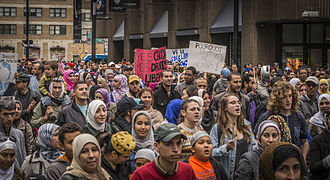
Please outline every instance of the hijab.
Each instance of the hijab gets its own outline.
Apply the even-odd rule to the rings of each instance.
[[[103,100],[106,105],[107,111],[109,109],[110,101],[110,96],[108,91],[104,88],[99,88],[101,89],[96,90],[95,94],[96,93],[98,92],[102,94],[103,98]]]
[[[8,140],[1,142],[0,143],[0,152],[4,151],[5,150],[11,149],[15,151],[16,153],[16,144],[8,138],[6,139]],[[4,170],[0,169],[0,179],[12,179],[14,174],[14,162],[13,162],[10,168],[6,170]]]
[[[101,124],[97,123],[94,119],[95,114],[98,108],[102,105],[106,107],[106,105],[103,101],[99,100],[94,100],[89,104],[87,112],[87,118],[86,118],[88,123],[94,128],[98,131],[103,132],[105,128],[105,123]]]
[[[110,176],[109,175],[101,166],[101,159],[99,159],[99,163],[97,169],[97,173],[89,173],[84,170],[81,166],[80,158],[79,158],[81,151],[87,143],[92,143],[96,145],[100,153],[100,158],[101,156],[101,150],[98,142],[94,136],[90,134],[79,134],[74,140],[72,146],[73,154],[73,158],[70,166],[67,167],[67,170],[63,175],[69,174],[77,177],[83,179],[92,179],[109,180]]]
[[[56,130],[60,128],[59,126],[55,124],[48,123],[43,125],[39,128],[36,144],[40,147],[40,150],[42,157],[50,163],[54,162],[57,158],[61,155],[59,150],[57,149],[53,149],[51,146],[51,140],[53,135]]]
[[[108,86],[112,86],[112,82],[109,81],[107,77],[110,72],[114,73],[113,70],[109,69],[108,68],[105,72],[105,78],[108,85]]]
[[[165,114],[165,119],[170,123],[177,124],[181,108],[181,106],[184,101],[180,99],[175,99],[171,101],[170,101],[168,105],[167,106]]]
[[[299,80],[301,79],[296,78],[292,78],[289,82],[291,85],[291,86],[295,88],[296,84],[301,81]]]
[[[149,149],[153,150],[154,149],[153,145],[154,141],[154,135],[152,127],[152,120],[150,114],[146,111],[139,111],[135,113],[132,120],[132,135],[136,143],[136,146],[143,149]],[[143,138],[140,137],[136,134],[135,129],[135,122],[138,116],[142,114],[146,116],[147,116],[148,119],[150,124],[150,129],[147,135]]]
[[[320,89],[321,85],[322,84],[326,84],[327,85],[327,89],[325,93],[329,95],[330,95],[329,86],[329,82],[325,79],[321,79],[319,82],[319,90],[318,91],[321,95],[321,87]]]
[[[299,148],[292,144],[285,142],[279,142],[271,144],[269,147],[268,146],[262,154],[260,158],[259,165],[259,180],[275,180],[275,174],[276,168],[280,165],[287,159],[291,157],[296,157],[300,164],[301,176],[302,177],[306,175],[307,173],[305,162],[301,152]]]
[[[272,115],[266,120],[270,120],[276,122],[276,123],[278,126],[280,131],[281,141],[284,142],[292,143],[291,132],[289,127],[287,123],[284,119],[284,118],[279,115]]]
[[[52,99],[56,99],[61,100],[64,96],[65,89],[64,82],[62,81],[60,81],[62,89],[62,91],[59,97],[60,98],[55,98],[52,93],[53,87],[53,85],[54,81],[52,81],[49,86],[49,92],[51,92]]]
[[[278,132],[279,140],[278,142],[282,141],[281,140],[281,131],[280,131],[277,123],[273,121],[269,120],[268,120],[261,122],[258,128],[258,130],[256,138],[258,142],[257,143],[257,148],[263,151],[264,151],[264,150],[261,145],[261,139],[262,135],[266,128],[270,127],[274,127],[277,131]]]
[[[313,116],[312,117],[310,121],[310,123],[316,126],[318,126],[324,129],[325,127],[323,123],[324,119],[324,115],[321,111],[320,106],[320,104],[323,98],[326,98],[330,103],[330,95],[328,94],[323,94],[319,96],[318,101],[318,105],[319,111]]]
[[[113,96],[114,102],[117,103],[121,100],[122,97],[126,95],[126,94],[129,90],[129,89],[126,76],[122,74],[118,74],[113,78],[116,79],[120,82],[118,83],[120,83],[118,88],[113,90],[112,94]]]
[[[74,71],[72,70],[67,70],[66,72],[65,70],[64,76],[65,77],[63,77],[67,85],[67,89],[68,91],[72,91],[73,86],[75,82],[76,81],[73,81],[69,80],[70,73],[71,75],[73,73],[74,75]]]

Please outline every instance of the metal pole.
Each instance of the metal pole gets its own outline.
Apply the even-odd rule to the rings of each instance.
[[[26,49],[25,53],[26,59],[27,61],[29,57],[29,0],[26,0],[26,28],[25,26],[26,30],[25,28],[26,36],[26,41],[27,47],[25,47],[25,51]]]
[[[96,40],[96,4],[95,0],[91,0],[91,6],[92,22],[92,58],[93,62],[95,62],[95,58],[96,54],[95,55],[96,47],[95,48]]]
[[[234,54],[233,52],[234,58],[233,56],[234,61],[232,62],[236,63],[239,68],[238,59],[238,0],[234,0],[234,29],[233,38],[233,42]]]

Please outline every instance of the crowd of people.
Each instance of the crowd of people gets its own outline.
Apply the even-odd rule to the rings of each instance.
[[[46,61],[20,62],[14,80],[0,99],[0,179],[43,179],[56,180],[95,179],[106,180],[173,179],[206,180],[219,179],[239,180],[330,179],[330,110],[329,69],[301,66],[297,71],[284,66],[281,70],[278,62],[267,68],[261,64],[254,66],[248,63],[241,72],[236,64],[226,66],[217,74],[199,72],[197,66],[182,67],[177,63],[167,62],[167,68],[160,75],[160,81],[147,84],[134,73],[134,64],[124,61],[117,64],[113,62],[97,64],[93,62],[65,63],[61,61]]]

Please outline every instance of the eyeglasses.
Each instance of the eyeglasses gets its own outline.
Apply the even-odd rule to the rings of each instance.
[[[10,137],[0,137],[0,142],[4,142],[8,140],[13,141],[11,142],[16,142],[16,138],[12,136],[8,136]]]

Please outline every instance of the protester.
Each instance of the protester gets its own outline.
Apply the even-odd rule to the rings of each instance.
[[[313,138],[312,142],[311,143],[309,155],[310,162],[311,178],[313,180],[325,179],[329,179],[330,177],[330,145],[329,141],[330,137],[330,111],[328,110],[325,114],[323,119],[324,131],[319,135]]]
[[[238,164],[242,154],[249,151],[253,149],[255,145],[254,135],[253,135],[251,130],[250,123],[245,119],[241,110],[240,103],[239,99],[233,94],[228,93],[222,97],[219,104],[219,108],[216,121],[218,122],[213,127],[210,134],[213,146],[213,150],[212,155],[222,164],[225,169],[229,179],[233,179],[235,168]]]
[[[196,78],[196,83],[195,85],[196,89],[199,89],[197,90],[201,89],[205,89],[206,91],[207,87],[207,80],[205,78],[201,77],[197,79]]]
[[[198,89],[194,86],[187,86],[189,87],[185,87],[183,90],[181,98],[182,100],[186,100],[190,98],[191,97],[196,95],[197,96]]]
[[[260,157],[259,168],[259,180],[274,180],[291,179],[302,180],[306,179],[307,172],[306,167],[305,161],[299,148],[294,145],[287,143],[281,142],[271,144],[268,148],[267,147]]]
[[[320,79],[319,84],[319,89],[318,91],[320,95],[322,94],[326,94],[330,95],[329,86],[329,82],[325,79]]]
[[[72,146],[73,152],[73,158],[71,164],[67,169],[67,171],[61,176],[60,180],[81,179],[89,179],[108,180],[112,178],[109,175],[101,166],[101,150],[99,144],[96,139],[92,135],[88,134],[81,134],[74,138]]]
[[[169,102],[175,99],[180,99],[181,97],[180,93],[176,90],[173,88],[176,86],[172,85],[173,81],[173,73],[170,71],[166,70],[161,73],[161,84],[160,82],[159,87],[154,93],[154,103],[153,108],[159,110],[165,118],[165,113],[167,109]]]
[[[216,95],[226,91],[227,87],[228,89],[228,84],[227,79],[230,73],[230,70],[227,68],[223,68],[220,72],[220,76],[221,78],[216,81],[213,87],[213,96],[217,96]]]
[[[117,74],[114,78],[112,83],[113,83],[113,90],[110,95],[111,99],[111,103],[112,102],[118,103],[126,94],[129,90],[128,83],[127,85],[127,80],[126,76],[125,76],[121,74]]]
[[[309,122],[307,127],[308,129],[308,131],[312,137],[315,137],[317,135],[321,134],[324,130],[326,126],[325,127],[324,120],[324,115],[327,110],[330,109],[330,95],[328,94],[323,94],[319,96],[318,101],[318,105],[319,111],[313,116]]]
[[[152,161],[156,158],[155,155],[154,151],[149,149],[142,149],[138,150],[134,158],[134,166],[135,170]]]
[[[64,77],[63,77],[67,86],[67,94],[68,94],[72,91],[74,83],[75,83],[75,75],[73,70],[69,69],[70,70],[66,70],[64,74]]]
[[[184,88],[188,88],[190,86],[195,86],[195,79],[197,75],[197,72],[195,67],[191,66],[190,66],[186,69],[185,76],[185,82],[179,84],[175,87],[175,91],[176,90],[180,93],[181,97],[183,94],[183,90]]]
[[[126,96],[136,99],[138,98],[138,94],[140,90],[140,78],[136,75],[130,75],[128,79],[129,79],[129,92],[126,93]]]
[[[13,139],[2,136],[0,138],[0,179],[7,180],[20,180],[25,179],[25,175],[19,168],[14,165],[14,163],[16,156],[15,151],[16,153],[16,145],[14,141],[13,143]]]
[[[46,171],[49,165],[54,162],[60,156],[58,136],[59,128],[61,128],[57,125],[48,123],[41,126],[38,132],[38,136],[36,142],[36,144],[38,148],[34,153],[26,157],[22,165],[22,169],[25,173],[27,175],[41,175],[45,177],[46,177]]]
[[[58,72],[58,66],[56,62],[55,62],[50,61],[45,64],[45,72],[43,76],[41,78],[39,84],[39,89],[42,95],[45,96],[50,96],[49,86],[51,82],[54,78],[59,78],[63,80],[63,82],[65,82],[63,78]],[[65,91],[64,91],[66,94],[67,87],[66,83],[65,85]]]
[[[271,79],[270,80],[270,75],[265,73],[261,75],[261,80],[260,78],[258,82],[257,80],[258,87],[257,88],[257,93],[260,94],[262,99],[267,99],[269,98],[269,94],[268,90],[270,81]]]
[[[117,111],[116,104],[110,101],[110,95],[108,91],[104,88],[99,88],[101,89],[96,90],[95,95],[95,100],[99,100],[103,101],[106,105],[107,111],[107,121],[110,121],[114,120],[116,111]]]
[[[241,180],[258,180],[259,178],[259,160],[262,153],[267,147],[273,143],[282,141],[281,140],[281,136],[280,135],[281,133],[278,126],[276,122],[269,120],[265,120],[267,121],[264,121],[259,125],[258,132],[256,136],[257,142],[257,147],[248,152],[247,152],[242,155],[238,165],[235,171],[235,178]]]
[[[111,91],[112,91],[112,82],[114,77],[114,73],[113,70],[109,69],[108,68],[105,72],[105,78],[108,86]]]
[[[72,147],[72,143],[76,136],[80,135],[81,133],[81,127],[75,123],[71,122],[72,123],[67,123],[65,124],[59,129],[58,136],[60,147],[64,150],[64,154],[59,157],[52,163],[48,166],[46,173],[46,178],[49,180],[58,180],[63,174],[66,170],[66,169],[71,163],[73,156]]]
[[[44,65],[40,62],[36,62],[33,66],[32,71],[32,75],[30,76],[30,80],[29,87],[30,89],[40,94],[39,88],[38,86],[41,78],[44,72]]]
[[[138,98],[143,102],[146,107],[145,110],[150,114],[152,121],[152,125],[154,129],[158,129],[157,128],[160,124],[164,122],[164,118],[162,114],[157,109],[153,109],[154,99],[153,93],[151,88],[147,87],[145,87],[139,91]]]
[[[195,173],[197,179],[208,179],[227,180],[228,178],[224,169],[220,163],[212,157],[211,158],[212,152],[212,143],[210,137],[207,133],[203,131],[199,131],[192,136],[190,140],[191,146],[192,144],[192,149],[191,149],[193,156],[190,157],[183,162],[189,163],[192,167]]]
[[[308,122],[312,116],[318,112],[318,107],[317,103],[318,95],[317,93],[319,81],[318,80],[315,76],[310,76],[306,79],[307,93],[307,94],[300,97],[300,101],[298,104],[298,109],[304,116],[306,121]]]
[[[196,178],[195,174],[191,166],[178,160],[179,160],[182,148],[181,139],[187,139],[185,136],[181,134],[179,128],[175,125],[171,123],[165,123],[160,125],[159,125],[155,132],[155,138],[154,149],[160,154],[157,158],[151,162],[137,169],[132,175],[131,180],[139,180],[146,179],[151,180],[155,179],[160,180],[170,179],[191,180],[195,180]]]
[[[209,133],[211,130],[211,129],[215,123],[215,117],[216,115],[212,108],[210,108],[210,97],[207,91],[202,89],[198,90],[198,96],[202,98],[203,100],[202,105],[203,103],[201,110],[202,114],[201,112],[202,121],[200,123],[204,130]]]
[[[307,70],[305,67],[300,67],[300,69],[298,71],[298,78],[302,81],[300,82],[305,83],[308,77]]]
[[[180,99],[175,99],[173,100],[168,103],[165,115],[165,121],[167,121],[169,123],[178,124],[179,117],[181,108],[181,104],[182,105],[184,101]]]

